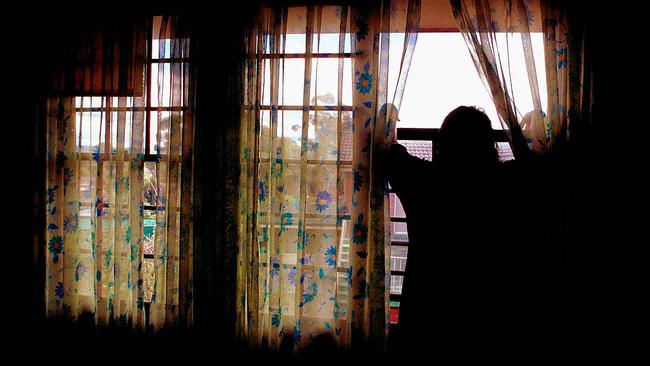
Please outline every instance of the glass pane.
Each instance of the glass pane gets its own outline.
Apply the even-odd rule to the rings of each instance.
[[[274,76],[272,67],[277,67],[277,85],[274,85],[278,105],[284,105],[289,104],[288,101],[283,99],[285,94],[284,85],[284,79],[286,75],[290,75],[294,80],[289,79],[290,85],[295,85],[290,82],[295,80],[295,78],[300,78],[301,81],[304,77],[304,67],[302,72],[299,73],[294,70],[288,70],[289,67],[296,64],[295,62],[286,62],[289,61],[297,61],[295,60],[280,59],[273,61],[268,59],[264,61],[264,75],[262,93],[262,97],[263,105],[270,105],[271,101],[272,81]],[[300,102],[297,103],[302,105],[302,98],[303,88],[300,88],[299,94]],[[300,64],[304,66],[304,60],[299,60],[303,62]],[[292,104],[292,105],[296,105],[295,100]]]
[[[171,58],[171,39],[154,39],[152,43],[152,58],[156,59]],[[159,49],[162,43],[164,50]]]
[[[118,123],[118,118],[125,118],[125,130],[123,136],[123,145],[125,149],[129,149],[131,145],[132,120],[133,116],[131,111],[126,112],[111,112],[111,121],[110,119],[111,127],[111,146],[114,151],[117,149],[118,141],[117,131]]]
[[[144,205],[149,206],[155,206],[157,201],[158,196],[157,192],[158,186],[156,176],[156,164],[153,162],[145,162],[144,165],[143,196]]]
[[[150,131],[149,138],[150,154],[159,155],[167,153],[169,134],[169,129],[171,118],[171,113],[167,111],[158,112],[153,110],[150,114]],[[160,138],[160,145],[159,147],[158,140]],[[160,131],[160,136],[157,135]]]
[[[404,218],[406,217],[404,209],[399,198],[396,194],[392,193],[389,194],[390,206],[390,217]]]
[[[280,84],[281,91],[284,86],[284,95],[280,95],[285,99],[280,99],[279,104],[283,105],[302,106],[303,104],[304,85],[305,59],[286,59],[284,62],[284,85]]]
[[[84,104],[80,105],[84,108],[99,108],[106,107],[106,101],[104,97],[82,97],[82,103]],[[79,99],[81,98],[76,98]]]
[[[408,247],[404,246],[391,246],[391,271],[405,271],[408,251]]]
[[[290,105],[294,106],[303,104],[304,82],[304,71],[305,59],[280,59],[275,65],[269,60],[264,61],[264,81],[262,92],[262,100],[264,105],[271,105],[272,67],[276,65],[278,74],[277,79],[278,84],[274,86],[277,90],[277,105]]]
[[[150,80],[151,106],[155,107],[159,106],[170,106],[171,104],[170,94],[171,76],[171,71],[170,64],[166,63],[152,63],[151,66]]]
[[[172,83],[172,70],[176,73],[174,76],[174,83],[178,83],[178,79],[180,76],[178,73],[178,64],[173,64],[176,66],[172,68],[170,63],[161,64],[163,63],[151,63],[151,85],[151,107],[168,107],[172,105],[171,95]],[[173,104],[180,105],[180,100]]]
[[[310,112],[310,123],[308,135],[308,159],[313,160],[336,160],[338,155],[338,133],[337,129],[338,117],[338,112],[330,111],[320,111],[318,112]]]
[[[143,266],[142,270],[143,274],[144,292],[144,302],[151,302],[152,296],[154,292],[155,272],[155,259],[143,258]]]
[[[352,227],[351,220],[347,219],[342,219],[340,228],[341,228],[339,247],[337,252],[338,254],[338,261],[337,266],[343,268],[347,268],[351,265],[350,260],[350,247]]]
[[[339,169],[340,178],[340,182],[338,200],[338,208],[337,213],[340,220],[349,220],[350,218],[352,207],[352,201],[353,177],[352,170],[351,166],[341,166]]]
[[[319,58],[312,60],[312,81],[310,95],[310,103],[313,105],[328,106],[333,106],[338,104],[339,58]],[[347,58],[343,60],[343,82],[342,99],[343,97],[342,105],[352,105],[351,59]]]
[[[102,112],[76,112],[75,118],[76,122],[76,143],[80,150],[86,152],[94,151],[98,143],[99,137]]]
[[[391,228],[391,241],[393,241],[408,242],[408,238],[407,225],[405,222],[393,222],[390,224]]]
[[[319,217],[318,224],[331,224],[336,222],[335,216],[336,212],[335,200],[337,193],[337,169],[336,165],[315,165],[309,164],[307,167],[307,195],[306,199],[307,205],[306,210],[307,214],[329,215],[331,218],[324,222]]]
[[[402,291],[404,276],[398,275],[391,275],[390,288],[390,294],[392,294],[401,295]]]
[[[182,78],[184,71],[185,63],[152,63],[151,66],[150,80],[151,106],[156,107],[182,106],[184,103],[182,92]],[[176,91],[176,95],[171,94],[172,89]]]
[[[342,111],[341,114],[341,139],[339,148],[340,154],[340,161],[346,161],[351,162],[352,158],[353,148],[352,150],[353,142],[353,126],[352,111]]]
[[[300,54],[306,52],[305,46],[306,46],[306,34],[286,34],[286,44],[285,53],[290,54]]]
[[[156,220],[156,216],[155,211],[145,210],[144,215],[144,240],[143,253],[146,255],[153,255],[154,253],[155,234]]]
[[[96,188],[95,184],[97,176],[96,169],[96,162],[93,160],[83,160],[79,162],[79,199],[82,203],[93,204],[95,203],[94,198],[96,192]]]
[[[263,73],[262,101],[262,105],[270,105],[270,100],[271,94],[270,96],[271,84],[271,60],[264,60]],[[283,90],[280,87],[279,90]]]
[[[278,138],[276,142],[276,148],[282,148],[283,159],[300,159],[301,153],[302,129],[303,111],[278,111],[278,125],[277,134]]]
[[[404,47],[404,33],[391,33],[389,39],[389,57],[388,80],[388,89],[389,93],[388,95],[389,99],[392,99],[394,91],[396,90],[400,69],[401,60]],[[408,74],[409,78],[406,80],[410,80],[412,75]]]
[[[314,34],[313,41],[313,51],[320,53],[339,53],[339,41],[340,33],[320,33],[320,39]],[[351,42],[350,33],[346,33],[344,37],[344,53],[351,53]]]
[[[396,324],[398,323],[400,302],[398,301],[390,301],[390,324]]]

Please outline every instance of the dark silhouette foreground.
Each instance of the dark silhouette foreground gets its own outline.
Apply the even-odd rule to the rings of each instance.
[[[548,262],[548,252],[538,235],[541,211],[531,205],[530,192],[538,189],[530,173],[530,162],[517,161],[499,162],[490,121],[485,113],[473,107],[459,107],[448,115],[441,127],[432,163],[408,154],[404,146],[394,143],[387,152],[386,167],[389,183],[403,205],[407,219],[409,241],[408,258],[400,308],[399,325],[391,327],[390,350],[396,354],[419,352],[435,354],[460,352],[464,354],[485,351],[505,351],[537,346],[551,331],[554,314],[549,278],[545,266]]]

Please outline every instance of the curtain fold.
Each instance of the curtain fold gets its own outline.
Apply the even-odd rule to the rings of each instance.
[[[530,148],[537,153],[560,149],[568,142],[587,133],[590,123],[591,97],[591,70],[588,59],[583,55],[587,52],[583,26],[577,17],[569,11],[571,7],[563,2],[545,0],[535,1],[513,0],[451,0],[454,16],[467,43],[470,54],[479,74],[489,90],[504,128],[510,130],[511,144],[515,157],[525,156]],[[527,75],[534,109],[530,111],[518,110],[512,86],[510,42],[521,40],[523,48]],[[546,106],[542,105],[535,60],[544,57],[545,62],[546,85],[548,101]],[[544,55],[533,55],[531,32],[542,32],[544,36]]]
[[[450,0],[454,15],[467,44],[470,55],[482,80],[488,89],[497,111],[503,128],[510,131],[510,142],[515,158],[521,158],[527,154],[529,150],[518,119],[523,113],[517,109],[513,94],[509,64],[510,59],[509,44],[512,40],[510,35],[516,32],[522,34],[522,44],[526,58],[526,63],[533,99],[534,110],[531,115],[534,119],[537,130],[537,137],[544,138],[539,132],[543,115],[537,82],[537,77],[532,59],[532,51],[529,32],[529,26],[533,19],[532,12],[522,0]],[[499,32],[506,33],[505,39],[497,36]],[[499,18],[502,22],[496,21],[495,17]]]
[[[131,34],[133,41],[129,45],[135,54],[147,55],[145,60],[106,62],[106,57],[64,61],[64,70],[76,70],[75,88],[57,87],[48,101],[47,127],[46,272],[45,292],[47,317],[64,317],[76,320],[90,315],[99,326],[114,324],[144,329],[147,325],[154,329],[177,324],[187,325],[191,316],[191,268],[191,190],[182,187],[190,187],[192,163],[192,81],[189,58],[189,37],[178,17],[164,16],[154,18]],[[79,54],[91,54],[97,45],[91,42],[71,49]],[[111,32],[106,32],[100,27],[94,34],[110,43]],[[117,88],[116,85],[143,85],[143,90]]]
[[[548,94],[547,146],[551,147],[565,144],[570,141],[574,142],[585,139],[591,124],[592,94],[592,74],[585,25],[578,13],[583,10],[558,1],[542,1],[541,14],[543,18],[543,30],[545,42],[545,58]]]
[[[352,210],[352,245],[350,255],[352,259],[352,297],[351,322],[353,342],[363,343],[368,342],[374,347],[383,348],[388,335],[389,321],[390,257],[390,221],[388,195],[385,174],[380,163],[380,155],[392,142],[397,115],[417,37],[420,12],[420,1],[397,2],[369,3],[364,7],[352,7],[354,88],[353,101],[355,109],[354,118],[352,173],[353,177]],[[391,32],[404,34],[400,63],[396,86],[390,85],[389,64]]]
[[[252,345],[275,350],[283,349],[298,350],[318,341],[330,341],[343,348],[361,349],[368,346],[383,350],[387,336],[389,317],[390,246],[387,192],[384,176],[378,163],[378,155],[390,142],[417,35],[420,1],[368,1],[349,6],[260,7],[254,23],[248,29],[245,39],[247,59],[242,71],[243,85],[240,141],[241,163],[239,202],[239,235],[237,300],[238,336]],[[390,31],[405,33],[398,74],[390,78],[388,72]]]

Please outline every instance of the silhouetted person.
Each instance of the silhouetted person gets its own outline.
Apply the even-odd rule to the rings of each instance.
[[[528,225],[531,218],[527,213],[527,200],[519,194],[527,179],[515,161],[501,163],[499,159],[490,120],[484,112],[473,107],[461,106],[449,113],[440,128],[432,162],[426,161],[409,154],[403,145],[392,143],[385,160],[388,181],[400,200],[406,213],[409,240],[408,257],[399,314],[399,325],[391,327],[389,349],[397,354],[417,352],[446,353],[471,353],[501,347],[512,347],[518,342],[528,342],[526,333],[532,327],[529,320],[536,316],[531,295],[537,287],[534,279],[537,266],[533,254],[535,244],[528,245]]]

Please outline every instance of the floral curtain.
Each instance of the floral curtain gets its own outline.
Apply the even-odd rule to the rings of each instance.
[[[588,52],[585,27],[570,6],[559,1],[548,1],[542,1],[541,13],[543,20],[543,30],[545,42],[545,58],[548,94],[548,103],[547,138],[546,147],[561,145],[569,141],[575,141],[584,137],[590,125],[592,102],[592,74],[589,59],[585,56]]]
[[[385,179],[377,162],[377,154],[390,143],[397,109],[387,104],[399,105],[417,36],[419,1],[356,2],[354,6],[261,7],[246,36],[247,60],[244,69],[243,109],[241,119],[240,235],[238,267],[238,336],[254,345],[272,349],[300,349],[325,337],[343,348],[372,346],[383,349],[388,332],[389,310],[388,303],[390,243]],[[390,31],[404,33],[399,72],[389,85],[389,35]]]
[[[189,70],[189,36],[177,17],[164,16],[150,19],[116,33],[106,29],[83,33],[76,43],[67,46],[74,58],[63,62],[64,70],[77,70],[73,73],[56,74],[53,95],[48,101],[47,125],[46,274],[45,292],[47,317],[64,317],[74,319],[91,316],[98,325],[117,324],[143,328],[147,325],[156,329],[166,325],[187,323],[191,317],[190,305],[191,190],[187,189],[191,180],[192,132],[191,80]]]
[[[585,44],[580,27],[569,16],[566,4],[554,1],[494,0],[451,0],[454,16],[467,42],[469,51],[479,73],[489,90],[504,128],[510,129],[512,146],[515,156],[522,156],[530,149],[537,153],[548,151],[569,140],[569,132],[582,128],[577,126],[589,116],[591,100],[590,81],[590,69],[583,56]],[[534,110],[530,111],[518,111],[512,84],[510,42],[521,42]],[[535,63],[543,55],[534,55],[531,39],[531,32],[544,32],[544,54],[548,101],[545,114],[543,109]],[[575,126],[571,127],[571,120],[575,120]],[[498,36],[505,35],[505,39]]]

